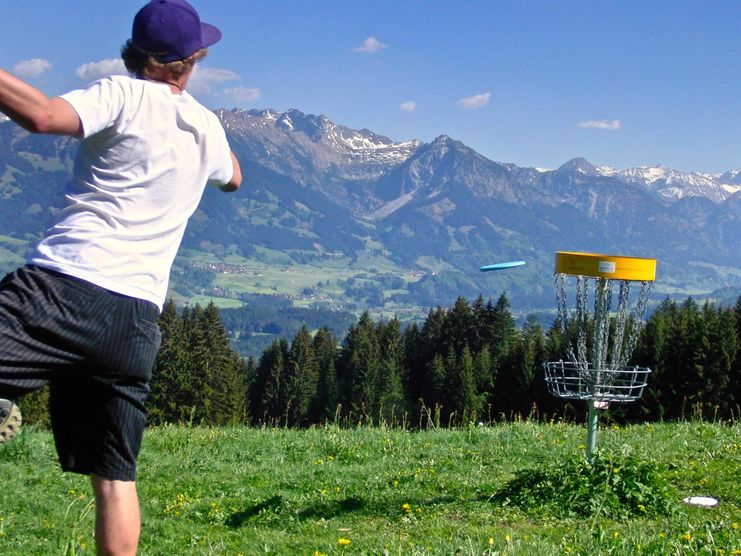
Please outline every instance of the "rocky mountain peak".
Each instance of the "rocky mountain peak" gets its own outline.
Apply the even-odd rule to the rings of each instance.
[[[570,160],[559,167],[556,171],[559,173],[565,173],[576,172],[587,175],[592,176],[600,175],[599,170],[592,164],[583,157],[578,157]]]
[[[741,185],[741,169],[735,169],[726,172],[719,176],[718,180],[724,184]]]

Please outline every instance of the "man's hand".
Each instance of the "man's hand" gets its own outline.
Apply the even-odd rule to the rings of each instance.
[[[58,97],[50,98],[31,85],[0,69],[0,110],[25,129],[34,133],[40,133],[66,135],[77,137],[82,137],[82,129],[81,122],[77,113],[68,102]]]
[[[233,175],[231,180],[226,184],[219,187],[220,190],[224,192],[234,192],[240,187],[242,180],[241,168],[237,159],[233,152],[230,153],[231,157],[233,166]]]

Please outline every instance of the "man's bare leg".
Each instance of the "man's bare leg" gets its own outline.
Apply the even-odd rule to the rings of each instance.
[[[96,548],[98,556],[129,556],[136,555],[140,531],[140,515],[136,485],[134,481],[126,481],[108,480],[96,475],[90,475],[96,502],[96,523],[95,528]]]

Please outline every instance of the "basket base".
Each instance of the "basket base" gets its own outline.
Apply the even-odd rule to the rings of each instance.
[[[581,366],[572,362],[557,361],[544,363],[545,379],[549,391],[553,396],[570,399],[603,402],[629,402],[637,400],[641,397],[651,370],[645,367],[629,366],[614,368],[597,369]]]

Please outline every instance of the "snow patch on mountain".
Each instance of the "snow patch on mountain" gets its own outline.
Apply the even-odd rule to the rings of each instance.
[[[307,164],[315,170],[336,174],[343,179],[356,180],[376,178],[390,168],[401,164],[411,157],[422,143],[417,140],[398,142],[365,129],[355,130],[336,124],[323,115],[309,115],[293,109],[280,113],[270,109],[255,110],[233,109],[215,111],[229,134],[237,140],[249,146],[256,152],[267,152],[273,154],[267,164],[274,170],[294,174]]]
[[[674,201],[686,197],[706,197],[716,203],[721,203],[737,191],[741,190],[741,184],[724,183],[720,178],[727,175],[719,176],[698,172],[683,172],[671,169],[662,165],[637,167],[620,170],[605,166],[596,168],[601,175],[614,178],[623,182],[641,185],[658,194],[667,201]]]

